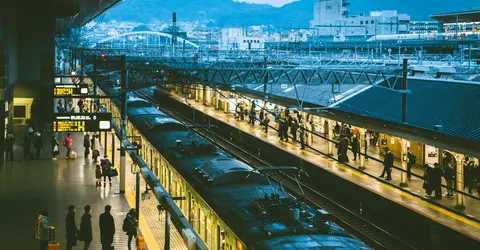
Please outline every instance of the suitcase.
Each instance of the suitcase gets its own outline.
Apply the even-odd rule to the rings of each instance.
[[[48,246],[48,250],[61,250],[60,243],[49,243]]]

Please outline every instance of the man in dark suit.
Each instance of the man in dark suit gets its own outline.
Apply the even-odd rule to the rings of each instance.
[[[108,250],[112,249],[113,237],[115,233],[115,228],[114,219],[112,215],[110,213],[111,207],[112,206],[109,205],[105,206],[105,212],[99,216],[99,222],[101,237],[102,250]]]

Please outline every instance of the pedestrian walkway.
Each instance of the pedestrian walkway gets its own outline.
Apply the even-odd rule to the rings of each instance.
[[[55,162],[51,157],[50,146],[51,132],[47,132],[43,135],[44,149],[39,160],[23,160],[23,151],[20,144],[22,136],[27,131],[27,126],[17,125],[14,130],[16,137],[14,148],[14,161],[5,163],[0,169],[0,211],[1,215],[0,238],[2,245],[1,249],[38,249],[38,242],[31,238],[37,221],[38,211],[44,208],[48,210],[51,224],[57,227],[57,239],[61,244],[63,250],[66,243],[65,238],[65,218],[68,206],[76,205],[76,220],[78,228],[84,205],[92,206],[92,221],[93,239],[90,249],[95,250],[101,249],[98,217],[104,210],[104,205],[112,205],[111,213],[114,217],[116,230],[113,246],[117,249],[127,249],[127,237],[122,229],[123,220],[131,207],[135,207],[135,176],[128,168],[126,181],[127,189],[124,195],[119,195],[119,183],[117,177],[112,178],[113,186],[95,187],[95,164],[91,158],[84,158],[83,133],[72,133],[73,143],[73,149],[77,154],[77,159],[65,159],[66,148],[60,146],[60,154]],[[153,195],[150,199],[141,202],[139,227],[149,250],[164,249],[165,231],[165,223],[164,212],[160,221],[157,208],[158,202]],[[172,224],[171,233],[171,249],[187,249],[181,236]],[[110,159],[112,159],[112,151],[116,153],[115,167],[119,167],[119,152],[112,150],[112,138],[108,132],[107,146]],[[145,184],[142,177],[141,192],[145,192]],[[99,159],[104,156],[104,149],[102,144]],[[131,166],[132,160],[127,155],[127,166]],[[57,134],[60,145],[63,138],[63,134]],[[83,242],[77,242],[77,249],[83,248]],[[133,241],[131,249],[137,249]],[[118,138],[115,145],[120,145]],[[103,136],[100,143],[104,142]]]
[[[335,174],[360,185],[364,188],[374,192],[397,203],[401,204],[417,212],[465,234],[480,240],[480,223],[450,211],[441,206],[453,208],[455,204],[455,198],[444,198],[441,200],[434,200],[426,196],[425,191],[422,187],[423,181],[417,178],[412,178],[407,187],[399,189],[391,187],[400,185],[400,171],[394,170],[392,174],[392,181],[388,182],[383,179],[375,178],[380,175],[383,169],[383,163],[371,159],[366,162],[366,171],[359,171],[346,166],[335,161],[311,149],[301,150],[299,142],[292,142],[291,137],[288,143],[279,140],[278,133],[273,129],[269,129],[269,133],[265,133],[256,120],[256,125],[252,127],[247,122],[248,118],[243,121],[237,121],[233,114],[227,114],[221,110],[217,110],[212,106],[206,106],[199,102],[189,100],[188,103],[197,110],[257,137],[262,140],[282,149],[307,161]],[[473,218],[480,219],[479,201],[465,196],[464,204],[466,208],[462,213]],[[313,142],[311,147],[323,153],[327,153],[328,143],[323,139],[314,135]],[[353,161],[353,154],[349,151],[350,165],[358,169],[359,165],[359,161]],[[185,97],[172,92],[172,96],[180,102],[185,102]],[[371,156],[379,159],[383,158],[378,153],[374,154],[376,148],[371,148],[369,154]],[[414,169],[413,172],[421,176],[424,175],[422,169]],[[270,126],[274,127],[278,127],[271,115],[270,118]],[[423,199],[412,194],[414,194],[429,199]],[[446,194],[445,188],[442,195]]]
[[[17,125],[14,129],[16,137],[14,152],[14,161],[6,162],[0,169],[0,235],[1,249],[16,249],[23,250],[38,249],[38,242],[32,239],[38,216],[38,212],[42,209],[48,209],[51,224],[57,227],[57,233],[56,238],[65,250],[66,243],[65,238],[65,218],[68,206],[76,205],[76,223],[79,228],[80,219],[83,214],[83,207],[89,204],[92,208],[92,221],[93,239],[90,250],[101,250],[99,226],[99,215],[104,212],[104,208],[107,204],[112,206],[111,212],[115,221],[116,233],[114,237],[114,249],[126,249],[127,243],[127,237],[122,229],[123,219],[130,208],[124,196],[118,194],[118,183],[115,177],[112,187],[95,187],[95,168],[92,160],[82,158],[65,160],[65,147],[60,146],[61,154],[56,162],[52,160],[50,152],[50,141],[52,133],[47,131],[43,134],[44,149],[39,160],[23,160],[23,153],[20,145],[22,134],[27,130],[27,126]],[[83,135],[75,132],[72,136],[74,142],[73,149],[80,156],[83,152]],[[77,242],[77,249],[83,248],[83,242]],[[136,249],[135,244],[132,242],[132,249]]]

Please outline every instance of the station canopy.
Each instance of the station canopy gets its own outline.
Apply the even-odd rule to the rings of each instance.
[[[480,9],[478,10],[474,10],[458,12],[454,12],[441,14],[436,14],[429,16],[433,19],[440,22],[445,23],[456,23],[457,21],[457,15],[458,17],[458,22],[460,23],[473,22],[480,22]]]

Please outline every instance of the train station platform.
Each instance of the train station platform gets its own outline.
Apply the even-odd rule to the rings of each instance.
[[[449,198],[443,197],[440,201],[427,196],[422,186],[424,181],[419,178],[413,178],[409,182],[407,187],[400,187],[400,171],[394,170],[392,174],[392,181],[387,181],[378,177],[384,168],[382,163],[371,159],[366,162],[366,170],[359,170],[359,160],[353,162],[353,155],[351,151],[348,152],[350,160],[348,166],[340,163],[326,156],[328,142],[313,135],[313,144],[306,150],[301,150],[299,142],[293,142],[290,137],[289,142],[279,141],[278,132],[270,128],[267,134],[257,121],[255,126],[249,126],[247,117],[244,121],[237,121],[233,114],[228,114],[221,110],[215,110],[214,106],[206,106],[194,100],[185,101],[185,96],[171,92],[173,98],[180,102],[187,103],[197,110],[238,129],[255,136],[259,139],[307,161],[317,166],[335,174],[385,198],[393,201],[418,213],[475,239],[480,240],[480,202],[476,199],[464,196],[465,210],[455,210],[455,197]],[[368,155],[379,159],[383,159],[377,147],[370,147]],[[412,172],[422,177],[424,171],[419,168],[414,168]],[[270,117],[270,126],[277,128],[274,117]],[[443,196],[447,194],[447,190],[443,188]],[[400,162],[396,162],[395,166],[400,166]],[[336,150],[334,150],[334,158],[336,158]]]
[[[0,239],[2,243],[1,249],[37,249],[39,242],[32,239],[38,216],[38,212],[42,209],[48,209],[50,223],[57,228],[56,240],[61,244],[63,249],[66,244],[65,235],[65,218],[68,206],[76,205],[76,223],[79,228],[80,219],[83,214],[83,207],[89,204],[92,208],[92,222],[93,240],[89,249],[94,250],[101,250],[99,223],[99,215],[104,212],[105,205],[112,205],[111,213],[114,217],[116,232],[113,245],[115,249],[127,249],[127,236],[122,229],[123,220],[131,207],[135,207],[135,175],[127,171],[127,189],[124,194],[119,194],[119,186],[118,177],[112,177],[113,186],[95,187],[95,164],[92,159],[83,157],[83,133],[72,133],[73,145],[72,150],[77,153],[77,159],[65,159],[66,150],[62,145],[57,160],[52,160],[50,148],[51,130],[47,128],[43,135],[43,151],[39,160],[23,160],[23,149],[20,144],[23,136],[27,131],[28,127],[23,125],[15,125],[14,134],[16,138],[14,148],[14,161],[8,161],[0,166],[0,209],[1,216]],[[165,223],[158,220],[158,209],[144,204],[153,203],[156,199],[152,197],[148,202],[142,202],[144,206],[140,210],[140,233],[144,237],[148,250],[163,249],[164,231],[157,228],[163,228]],[[171,249],[186,249],[182,239],[176,230],[172,227],[171,234]],[[65,136],[60,132],[56,137],[60,144]],[[83,242],[77,241],[77,249],[83,249]],[[102,145],[99,160],[104,156]],[[115,167],[119,167],[119,154],[116,162]],[[137,249],[134,241],[131,249]],[[108,145],[111,145],[111,135],[109,139]],[[110,156],[112,151],[110,146],[109,150]],[[128,156],[126,161],[131,161]],[[157,211],[155,215],[151,211]]]

